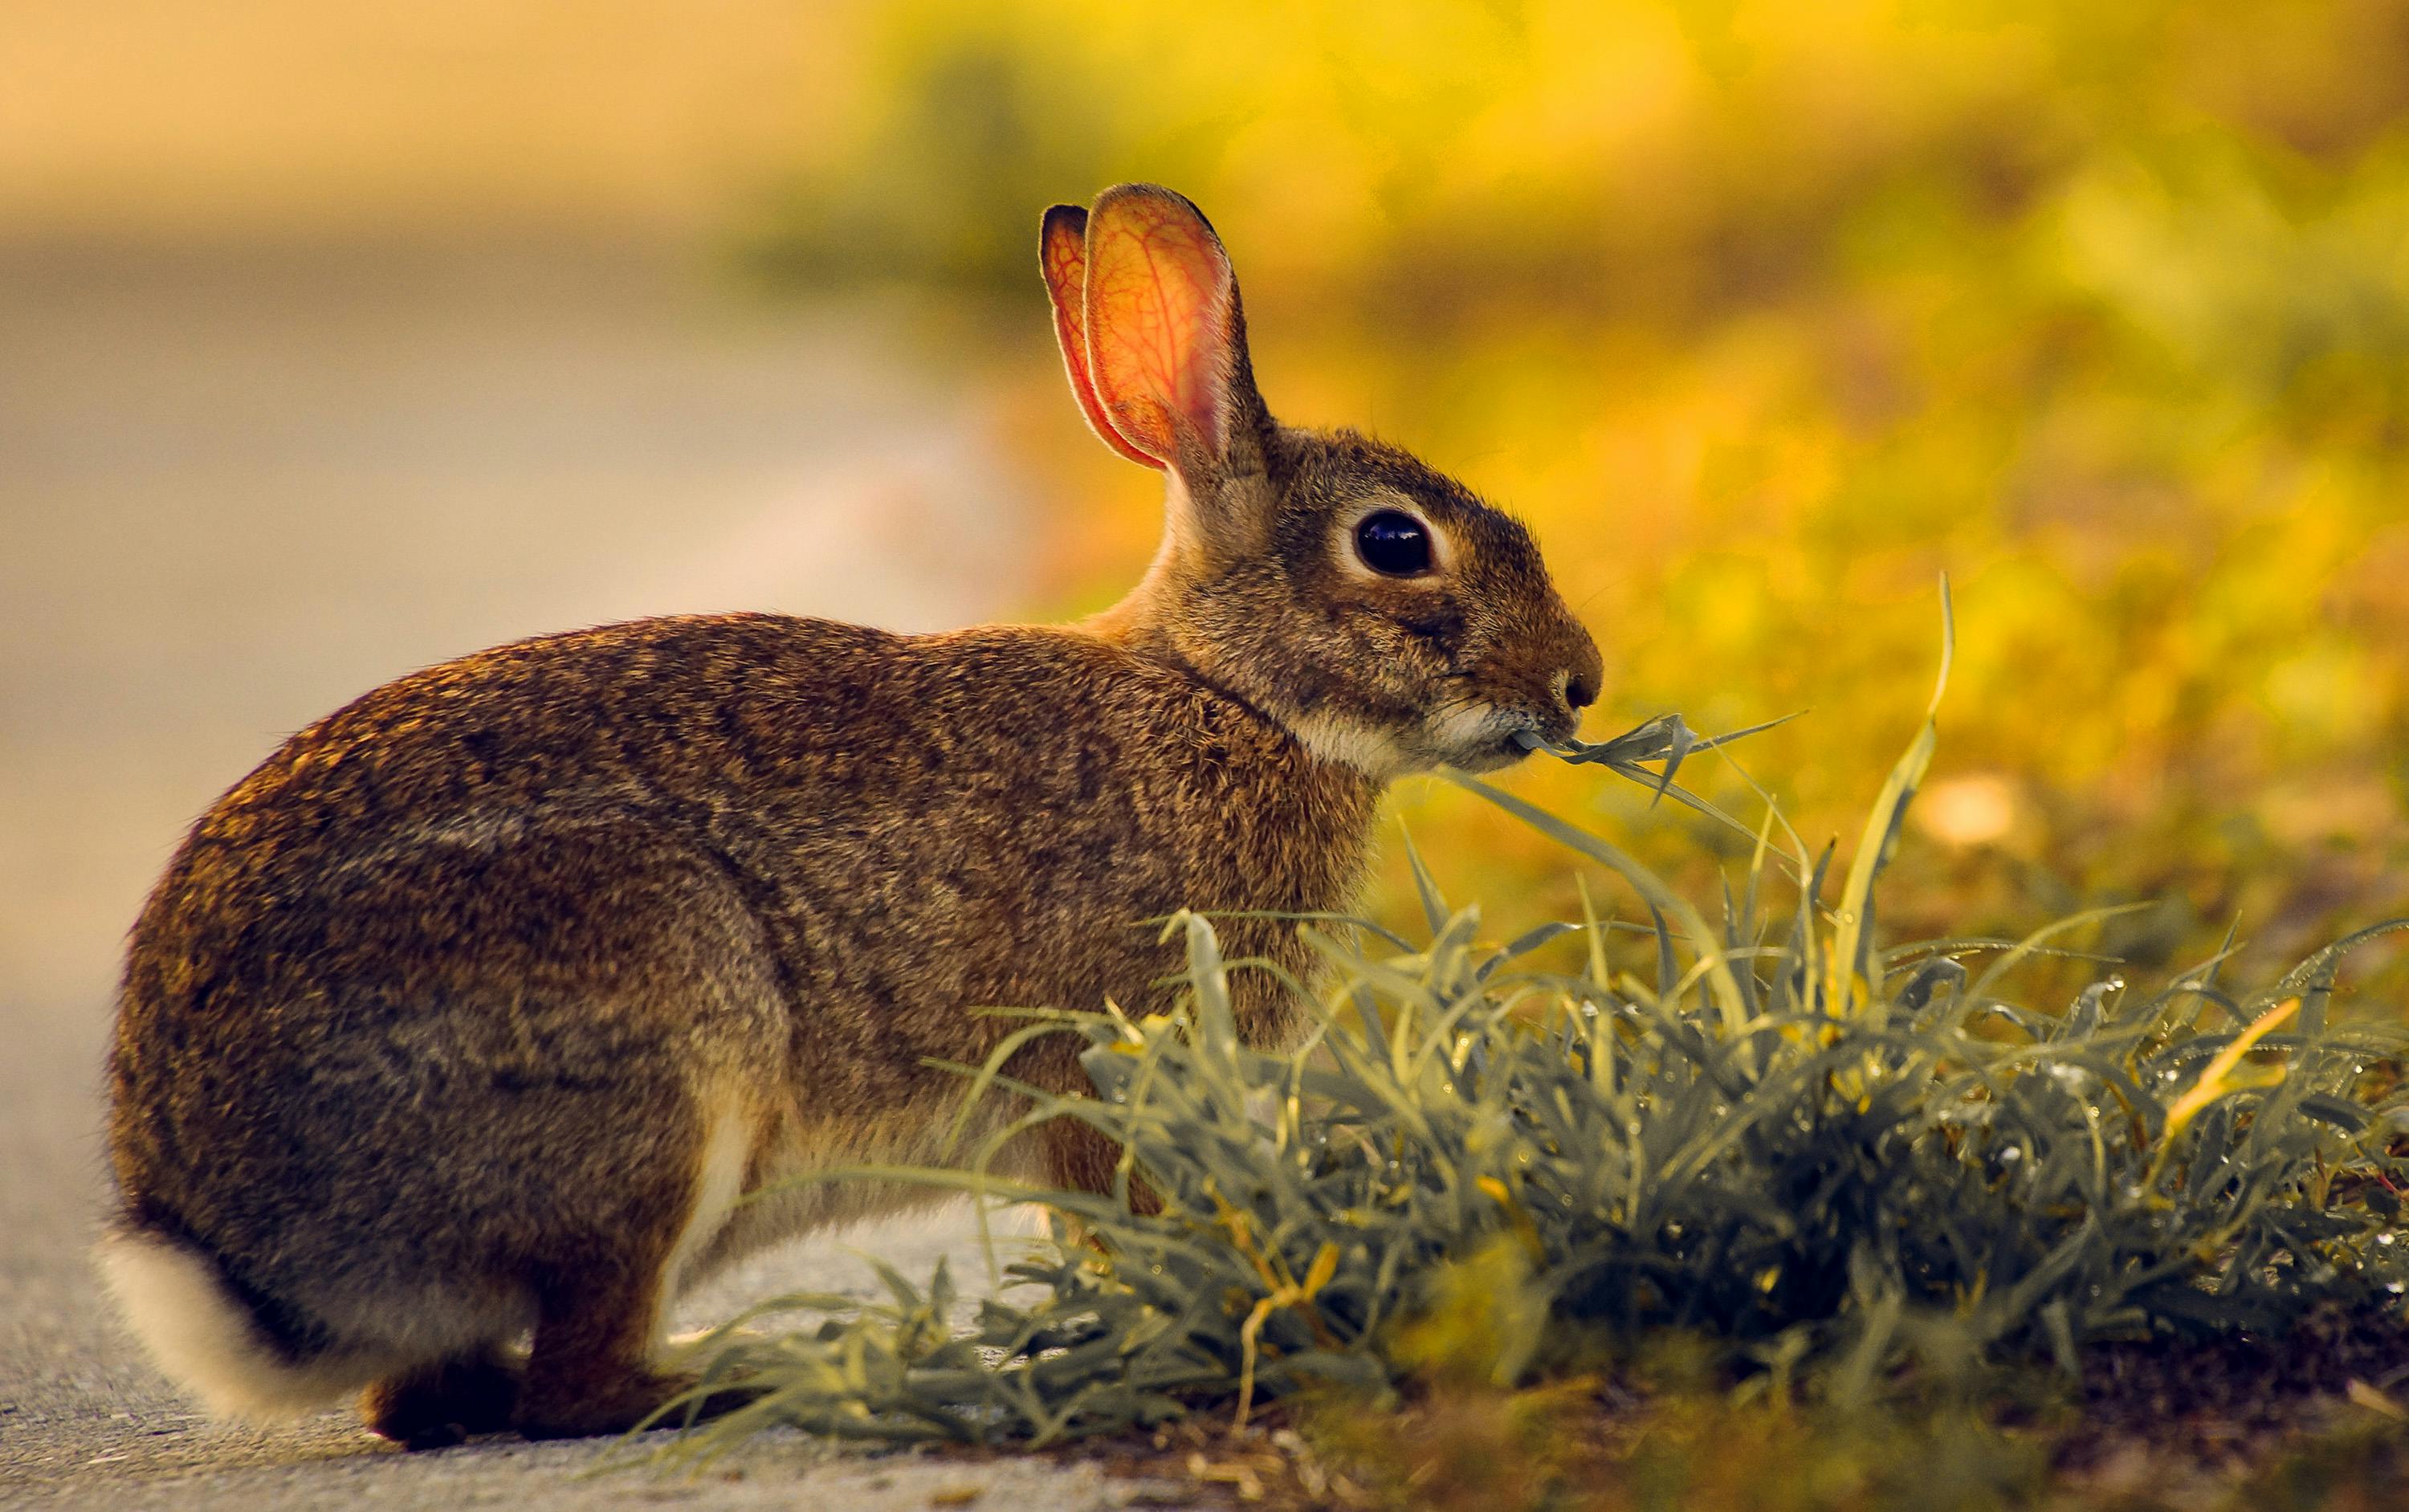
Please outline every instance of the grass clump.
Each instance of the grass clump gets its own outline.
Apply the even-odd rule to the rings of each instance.
[[[2393,1069],[2402,1036],[2333,1013],[2337,968],[2362,930],[2255,990],[2227,986],[2214,958],[2149,988],[2108,973],[2052,1008],[2014,1001],[2006,984],[2093,914],[2023,940],[1880,945],[1874,886],[1933,745],[1929,719],[1876,804],[1846,879],[1767,824],[1713,921],[1608,843],[1472,779],[1462,781],[1623,879],[1644,923],[1588,915],[1490,944],[1475,908],[1451,909],[1420,864],[1424,928],[1411,940],[1363,920],[1299,920],[1327,969],[1320,983],[1285,982],[1313,1011],[1307,1042],[1277,1055],[1240,1043],[1231,1006],[1232,975],[1275,968],[1222,957],[1209,918],[1172,918],[1188,966],[1166,1012],[1035,1015],[1024,1032],[1081,1035],[1094,1096],[1060,1098],[1015,1083],[1004,1070],[1018,1038],[972,1075],[969,1096],[1025,1098],[1019,1127],[1079,1118],[1126,1148],[1116,1191],[1037,1191],[968,1171],[857,1170],[1044,1204],[1072,1220],[962,1326],[945,1270],[922,1286],[886,1269],[890,1301],[863,1310],[832,1297],[784,1297],[740,1322],[806,1307],[838,1314],[805,1332],[722,1332],[701,1390],[743,1376],[762,1394],[680,1442],[707,1454],[772,1421],[850,1438],[1033,1445],[1151,1426],[1208,1404],[1242,1422],[1273,1397],[1418,1381],[1452,1390],[1629,1373],[1676,1349],[1699,1377],[1774,1401],[1874,1404],[1911,1384],[1947,1395],[2011,1368],[2078,1375],[2098,1346],[2278,1334],[2319,1307],[2397,1315],[2409,1260],[2395,1225],[2409,1162],[2394,1150],[2409,1099]],[[1637,765],[1710,745],[1661,720],[1591,757],[1671,793],[1670,774]]]

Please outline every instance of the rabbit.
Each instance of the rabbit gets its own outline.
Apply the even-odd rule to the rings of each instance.
[[[690,1385],[663,1353],[663,1316],[680,1292],[736,1258],[802,1232],[927,1199],[910,1188],[795,1179],[838,1164],[938,1160],[963,1084],[935,1062],[980,1062],[1016,1025],[981,1005],[1145,1006],[1178,960],[1145,921],[1184,907],[1290,914],[1347,908],[1364,871],[1378,798],[1402,773],[1503,768],[1525,754],[1520,735],[1565,740],[1601,691],[1602,659],[1521,524],[1406,453],[1353,433],[1283,426],[1256,392],[1230,258],[1200,210],[1169,189],[1128,184],[1044,215],[1040,263],[1073,395],[1106,446],[1166,475],[1167,528],[1140,583],[1119,604],[1076,625],[994,625],[921,636],[762,612],[648,619],[514,642],[402,677],[305,727],[211,807],[185,838],[133,928],[108,1069],[116,1204],[98,1258],[119,1304],[161,1367],[220,1417],[296,1414],[356,1393],[368,1429],[416,1447],[504,1431],[537,1439],[624,1432]],[[1070,1188],[1107,1188],[1118,1151],[1093,1131],[1060,1119],[1017,1138],[1013,1168]],[[1233,982],[1249,1043],[1294,1043],[1300,1011],[1262,972]],[[1230,917],[1226,948],[1310,971],[1294,929],[1265,917]],[[1068,1036],[1021,1048],[1010,1073],[1060,1093],[1085,1087]]]

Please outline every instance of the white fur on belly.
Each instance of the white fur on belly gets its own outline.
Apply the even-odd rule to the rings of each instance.
[[[696,1263],[719,1235],[736,1205],[752,1156],[752,1124],[738,1102],[729,1099],[713,1109],[698,1174],[694,1202],[685,1224],[672,1248],[663,1274],[661,1319],[665,1327],[668,1303],[698,1279]]]

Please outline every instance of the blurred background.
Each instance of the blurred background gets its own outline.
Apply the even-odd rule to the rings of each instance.
[[[0,10],[0,1023],[95,1054],[119,937],[185,823],[290,730],[391,675],[506,638],[637,613],[752,607],[921,626],[1093,610],[1134,578],[1157,531],[1159,483],[1090,439],[1063,391],[1032,262],[1038,212],[1126,177],[1170,181],[1208,209],[1238,263],[1264,392],[1285,420],[1360,425],[1417,450],[1531,521],[1612,669],[1593,737],[1672,709],[1704,730],[1810,710],[1739,753],[1810,842],[1849,836],[1921,712],[1939,646],[1938,576],[1954,582],[1960,644],[1937,765],[1888,900],[1899,931],[2020,929],[2080,904],[2151,898],[2106,943],[2146,963],[2213,945],[2229,923],[2270,958],[2409,905],[2409,6],[2387,0],[2223,5],[1977,0],[1130,5],[1104,0],[419,0],[418,4],[19,0]],[[1570,904],[1563,858],[1439,784],[1411,783],[1395,805],[1442,875],[1504,926]],[[1515,785],[1704,886],[1734,840],[1586,772],[1524,771]],[[1734,772],[1702,758],[1684,776],[1735,807],[1750,800]]]

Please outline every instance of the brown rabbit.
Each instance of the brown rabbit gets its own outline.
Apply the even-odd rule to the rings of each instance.
[[[390,683],[298,733],[197,822],[135,926],[111,1060],[111,1151],[123,1204],[102,1256],[117,1297],[166,1371],[226,1415],[294,1412],[363,1387],[368,1426],[414,1446],[508,1428],[541,1437],[625,1430],[685,1384],[654,1361],[668,1302],[716,1265],[815,1226],[911,1203],[914,1191],[806,1183],[739,1207],[740,1197],[831,1163],[934,1159],[962,1085],[928,1060],[979,1061],[1010,1028],[977,1005],[1140,1006],[1176,962],[1138,921],[1183,907],[1308,912],[1348,905],[1381,785],[1417,769],[1495,769],[1519,758],[1518,731],[1565,738],[1600,688],[1601,661],[1518,524],[1411,457],[1354,434],[1280,426],[1255,392],[1228,257],[1197,209],[1163,188],[1126,185],[1045,216],[1042,264],[1074,392],[1107,445],[1167,474],[1168,530],[1146,577],[1121,604],[1083,624],[911,635],[758,613],[648,620],[506,645]],[[1103,1186],[1117,1152],[1065,1126],[1035,1135],[1023,1159],[1054,1182]],[[1227,948],[1307,968],[1291,929],[1233,919]],[[1290,1034],[1292,1011],[1250,973],[1240,1022],[1259,1044]],[[1015,1073],[1060,1091],[1085,1085],[1066,1042],[1027,1048]]]

